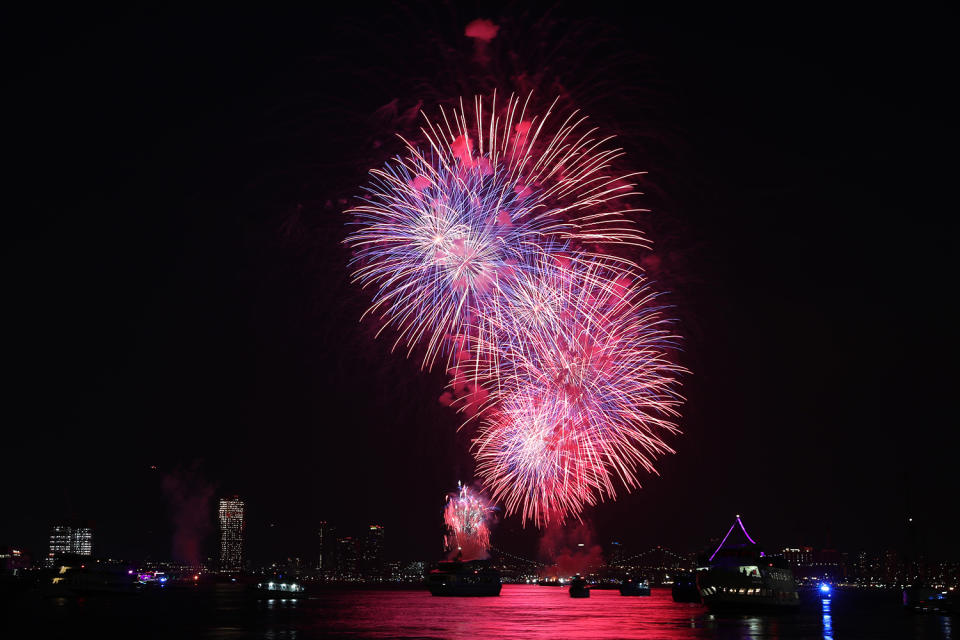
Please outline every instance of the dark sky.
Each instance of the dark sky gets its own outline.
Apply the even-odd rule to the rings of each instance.
[[[956,555],[958,483],[952,439],[956,323],[953,314],[957,155],[956,51],[948,21],[935,15],[688,15],[676,20],[612,10],[585,16],[573,4],[540,10],[420,6],[357,9],[356,14],[108,14],[8,15],[6,25],[11,142],[5,251],[7,341],[0,542],[43,551],[49,524],[70,517],[94,520],[98,553],[136,558],[169,556],[172,523],[161,480],[185,468],[220,494],[240,493],[248,503],[253,558],[311,553],[311,534],[321,519],[347,531],[371,521],[385,524],[392,556],[431,557],[438,549],[443,495],[472,474],[468,433],[455,433],[459,418],[437,402],[445,381],[441,372],[423,373],[358,320],[369,298],[347,281],[343,198],[357,194],[367,169],[383,162],[396,145],[379,109],[396,99],[399,111],[497,85],[509,90],[515,69],[535,70],[540,87],[560,86],[602,126],[614,128],[635,169],[648,169],[645,227],[664,266],[654,277],[667,290],[686,338],[681,361],[694,372],[685,382],[684,434],[643,489],[585,513],[600,542],[616,538],[639,550],[657,544],[692,550],[725,531],[736,512],[767,546],[829,543],[849,551],[901,545],[907,516],[917,519],[920,544],[936,555]],[[494,58],[512,64],[478,71],[462,27],[477,16],[500,23]],[[494,544],[530,555],[537,536],[514,518],[498,525]]]

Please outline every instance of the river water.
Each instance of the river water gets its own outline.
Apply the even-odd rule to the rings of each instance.
[[[340,637],[345,638],[543,639],[586,638],[594,639],[779,638],[798,639],[953,638],[956,619],[947,616],[909,614],[903,611],[896,594],[837,593],[832,601],[807,600],[797,613],[755,616],[713,616],[700,605],[673,603],[669,590],[655,589],[650,597],[622,597],[616,590],[595,590],[589,599],[570,599],[566,589],[528,585],[505,585],[499,598],[437,598],[422,590],[322,590],[303,602],[253,601],[231,585],[222,585],[208,592],[163,592],[138,595],[77,598],[25,598],[5,615],[3,625],[21,629],[15,637],[35,638],[58,637],[123,637],[135,640],[146,638],[247,638],[288,639]]]

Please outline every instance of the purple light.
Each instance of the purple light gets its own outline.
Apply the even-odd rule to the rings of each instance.
[[[736,523],[733,523],[730,528],[718,547],[710,557],[708,560],[712,562],[715,556],[722,547],[728,538],[730,534],[734,528]]]
[[[756,542],[750,537],[741,521],[739,514],[736,518],[737,521],[740,525],[741,529],[745,535],[752,544],[756,544]]]
[[[742,523],[739,515],[736,516],[736,521],[730,528],[718,547],[710,557],[709,560],[711,563],[716,555],[723,546],[736,525],[738,524],[746,537],[753,544],[757,543],[750,537]]]

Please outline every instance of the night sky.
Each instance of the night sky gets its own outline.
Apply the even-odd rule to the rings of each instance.
[[[956,236],[957,120],[955,38],[947,22],[934,16],[688,15],[679,20],[611,11],[584,16],[576,4],[536,10],[483,4],[358,9],[355,14],[11,14],[6,21],[10,182],[5,213],[6,369],[0,542],[44,553],[49,525],[67,517],[94,521],[96,553],[129,558],[169,558],[173,521],[163,478],[188,478],[214,497],[237,493],[248,501],[250,553],[255,560],[314,553],[312,535],[322,519],[346,533],[371,521],[385,524],[391,556],[432,559],[439,551],[444,494],[472,477],[468,432],[455,432],[461,418],[437,401],[446,382],[442,371],[423,372],[359,319],[370,296],[348,282],[344,211],[371,169],[398,150],[395,113],[497,86],[508,93],[519,69],[537,73],[538,96],[560,87],[599,124],[617,134],[633,169],[647,170],[640,222],[655,242],[657,285],[666,290],[685,339],[679,360],[694,372],[684,380],[683,434],[641,490],[585,512],[599,542],[618,539],[639,551],[656,544],[692,551],[725,531],[736,513],[767,547],[809,544],[853,551],[901,546],[907,517],[915,517],[920,545],[934,556],[956,556],[958,483],[953,410],[956,353],[952,254]],[[463,27],[479,16],[501,24],[493,58],[515,64],[479,71]],[[496,546],[532,556],[538,534],[511,517],[493,531]]]

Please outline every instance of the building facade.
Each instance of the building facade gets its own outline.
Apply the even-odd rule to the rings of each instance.
[[[245,504],[237,495],[230,498],[221,498],[219,504],[220,551],[219,558],[220,571],[235,572],[243,569],[244,549],[245,517]]]
[[[51,561],[62,556],[73,555],[87,557],[92,556],[92,544],[93,530],[91,526],[71,525],[53,525],[51,529],[49,540],[49,550],[48,557]]]

